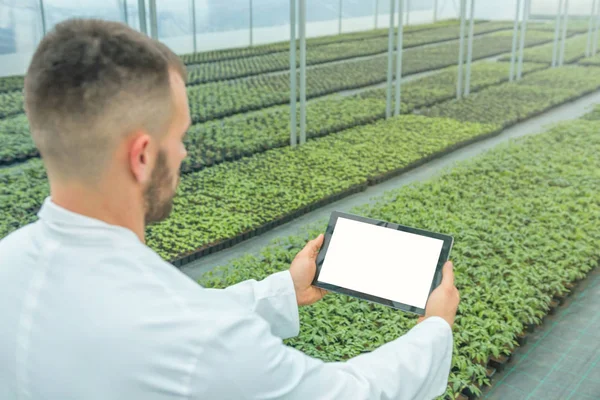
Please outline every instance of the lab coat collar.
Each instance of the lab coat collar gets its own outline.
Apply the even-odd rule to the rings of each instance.
[[[80,228],[93,228],[109,230],[117,232],[133,238],[139,242],[139,239],[133,231],[123,227],[109,224],[103,221],[70,211],[52,202],[51,197],[47,197],[44,201],[42,206],[37,214],[40,219],[51,224],[57,224],[65,227]]]

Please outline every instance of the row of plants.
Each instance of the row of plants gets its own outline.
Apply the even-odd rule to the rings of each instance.
[[[289,102],[289,73],[268,76],[261,75],[239,80],[215,82],[188,88],[193,122],[202,122],[235,114],[251,111]],[[384,82],[387,78],[387,55],[361,60],[321,66],[310,69],[307,74],[307,98],[317,97],[348,89],[355,89]],[[403,59],[403,76],[455,65],[458,52],[458,42],[450,42],[434,46],[410,49],[405,52]],[[498,32],[487,36],[479,37],[474,40],[473,59],[476,60],[504,53],[511,48],[512,38],[510,32]],[[548,32],[538,32],[527,37],[527,45],[531,46],[551,40],[552,34]]]
[[[579,61],[579,63],[583,65],[594,66],[600,66],[600,53],[593,56],[584,58]]]
[[[421,110],[423,114],[434,117],[450,117],[465,121],[496,124],[505,127],[545,111],[552,107],[591,92],[600,88],[600,68],[570,65],[562,67],[545,70],[529,74],[519,81],[505,84],[475,93],[464,99],[449,101]]]
[[[596,105],[592,110],[582,117],[582,119],[589,120],[600,120],[600,105]]]
[[[0,78],[0,93],[21,90],[24,85],[24,76],[10,76],[8,77],[4,77]]]
[[[219,50],[181,55],[186,64],[197,64],[213,62],[289,51],[289,41],[248,47]],[[430,24],[409,25],[404,27],[404,37],[414,37],[416,41],[405,42],[405,47],[414,46],[427,43],[433,43],[443,40],[450,40],[459,37],[459,20],[445,20]],[[334,43],[353,42],[377,38],[383,38],[388,36],[388,28],[340,34],[307,39],[307,49]],[[582,33],[587,32],[587,24],[570,20],[568,28],[568,34]],[[554,24],[543,22],[530,23],[528,25],[528,30],[542,30],[554,33]],[[492,21],[476,20],[476,32],[479,24],[495,24],[500,29],[512,28],[513,21]],[[413,33],[420,33],[414,36]],[[417,39],[420,35],[422,39]]]
[[[255,56],[280,52],[289,51],[290,45],[289,41],[284,41],[280,42],[237,48],[217,50],[185,54],[181,56],[184,62],[189,65],[213,62]],[[344,33],[340,35],[331,35],[312,38],[307,38],[307,48],[335,43],[352,42],[382,37],[388,35],[388,28],[383,29],[378,29],[348,33]],[[443,20],[435,23],[412,25],[405,27],[404,33],[427,31],[426,30],[450,26],[458,26],[459,21],[454,19],[452,20]],[[477,23],[487,22],[478,19]],[[297,38],[297,46],[300,44]]]
[[[458,143],[495,131],[496,126],[466,123],[445,119],[437,119],[418,116],[405,116],[351,129],[310,142],[296,149],[288,147],[271,150],[233,162],[223,163],[182,177],[172,216],[169,220],[148,228],[148,243],[168,260],[250,232],[328,198],[366,187],[369,180],[415,163]],[[48,193],[47,178],[38,158],[17,166],[0,169],[0,237],[35,219],[35,214]],[[189,235],[189,240],[182,242],[180,234]]]
[[[209,83],[187,87],[193,122],[202,122],[277,105],[289,102],[290,85],[289,72],[275,75],[259,75],[243,79]],[[309,70],[307,74],[307,98],[313,98],[347,89],[359,88],[384,82],[387,78],[387,54],[368,59],[318,66]],[[403,59],[403,74],[407,75],[447,67],[455,64],[458,51],[458,41],[426,47],[409,49],[405,53]],[[510,50],[512,41],[511,32],[498,32],[485,36],[474,38],[473,60],[501,54]],[[18,92],[0,94],[0,117],[23,112],[23,94]],[[551,32],[538,32],[527,36],[527,45],[531,46],[549,41],[552,37]],[[5,103],[3,96],[10,96]],[[3,116],[4,109],[9,111]]]
[[[187,140],[188,156],[183,165],[183,171],[188,172],[218,163],[237,159],[270,149],[289,145],[289,105],[260,111],[195,125],[189,130]],[[355,126],[367,124],[385,117],[385,89],[373,89],[360,94],[344,98],[329,97],[307,104],[307,138],[315,138],[338,132]],[[413,110],[450,99],[455,96],[457,68],[451,67],[433,75],[402,83],[402,113],[412,112]],[[473,92],[508,80],[508,64],[481,62],[473,64],[472,73],[472,88]],[[524,71],[527,73],[544,68],[538,64],[524,64]]]
[[[585,35],[579,35],[566,39],[565,44],[564,63],[573,63],[585,57],[587,42],[587,34]],[[545,45],[529,49],[524,51],[524,61],[531,62],[535,62],[547,64],[551,64],[553,56],[554,43],[549,43]],[[510,61],[510,56],[506,56],[500,59],[503,61]],[[530,35],[528,31],[526,35]],[[559,43],[559,51],[560,49],[560,42]]]
[[[155,248],[170,260],[187,252],[212,251],[213,246],[221,246],[281,223],[287,214],[306,212],[317,202],[322,202],[333,197],[347,194],[368,182],[375,183],[414,162],[421,162],[433,154],[465,140],[490,134],[515,121],[512,104],[520,95],[518,115],[521,119],[534,115],[548,107],[548,99],[553,99],[552,104],[569,101],[599,87],[597,69],[588,72],[586,67],[568,66],[529,74],[524,79],[536,85],[549,85],[539,87],[522,84],[507,83],[475,93],[462,101],[465,107],[457,107],[450,116],[460,121],[477,120],[472,115],[481,116],[480,121],[486,121],[485,115],[500,114],[483,125],[453,125],[445,120],[443,126],[429,126],[413,136],[405,132],[410,121],[418,121],[418,126],[429,124],[428,119],[402,120],[403,126],[399,128],[399,144],[395,144],[392,131],[388,136],[380,134],[385,130],[379,123],[355,128],[312,141],[296,150],[285,148],[272,150],[233,162],[228,162],[183,176],[181,191],[192,188],[191,195],[216,196],[217,205],[227,206],[226,211],[249,213],[244,217],[204,226],[197,226],[200,209],[192,208],[189,203],[204,207],[196,199],[176,205],[176,217],[149,231],[150,237],[157,241]],[[48,191],[47,181],[40,162],[36,159],[14,167],[0,169],[0,237],[31,221]],[[192,245],[176,241],[176,231],[189,228],[198,231],[192,235],[199,240]],[[355,148],[358,153],[357,162],[364,163],[359,171],[348,166]],[[225,211],[218,209],[205,214],[212,224]],[[439,145],[435,151],[429,151],[423,141],[432,139]],[[446,132],[445,124],[451,124],[453,133]],[[333,182],[323,181],[333,172]],[[312,171],[297,170],[304,165]],[[433,108],[457,103],[452,101]],[[185,202],[185,197],[180,197],[178,202]],[[335,160],[341,164],[337,167],[333,164]],[[311,180],[299,178],[303,174]]]
[[[190,81],[200,83],[283,70],[289,68],[289,42],[277,43],[245,48],[221,50],[182,55],[182,59],[188,64],[213,63],[226,60],[236,60],[231,63],[221,63],[205,65],[191,70]],[[326,62],[376,54],[387,50],[387,29],[358,32],[307,39],[307,64],[312,65]],[[459,35],[459,24],[454,19],[435,23],[410,26],[405,27],[404,48],[457,39]],[[512,22],[496,21],[476,21],[474,33],[477,35],[512,28]],[[24,81],[23,76],[0,77],[0,93],[22,90]],[[568,34],[581,33],[585,31],[580,23],[570,22]],[[528,29],[547,31],[551,30],[547,23],[534,23]],[[258,56],[270,55],[274,53],[280,53],[268,58]],[[253,58],[246,62],[242,62],[242,58]],[[316,51],[319,46],[326,47],[320,51]]]
[[[550,70],[544,70],[530,73],[518,83],[507,83],[482,90],[461,101],[451,101],[432,108],[458,104],[464,105],[450,112],[439,116],[451,118],[465,122],[474,122],[483,123],[485,128],[473,138],[495,133],[516,122],[536,115],[554,106],[579,97],[600,88],[600,69],[590,69],[579,66],[567,66]],[[378,174],[367,173],[364,177],[369,183],[376,183],[392,175],[405,165],[398,163],[405,158],[395,153],[396,145],[391,138],[387,145],[381,143],[382,151],[388,151],[395,161],[388,165],[385,157],[372,147],[378,141],[367,133],[360,133],[353,143],[369,149],[360,157],[373,165],[372,168],[381,168]],[[271,198],[268,192],[263,194],[257,187],[267,188],[267,182],[277,182],[277,187],[281,189],[280,181],[274,176],[254,186],[254,180],[243,176],[239,182],[223,184],[225,188],[230,186],[238,193],[239,188],[250,184],[249,192],[253,193],[258,190],[257,199]],[[362,131],[360,127],[310,142],[332,153],[337,154],[336,146],[328,143],[343,141],[347,132]],[[207,247],[204,243],[192,252],[192,257],[183,258],[180,262],[186,262],[205,252]],[[281,159],[282,163],[296,164],[295,158],[287,156]],[[343,157],[339,155],[343,159],[353,152],[352,148],[345,144]],[[291,194],[295,199],[305,195],[285,189],[285,193]],[[410,145],[423,146],[416,141],[405,136],[404,141],[411,141]],[[329,168],[317,162],[313,166],[320,171]],[[363,128],[385,131],[376,124]],[[198,183],[196,190],[206,190],[206,183]],[[281,216],[273,216],[265,224],[280,220]],[[257,218],[261,214],[251,207],[253,218]],[[245,198],[240,204],[251,204],[254,200]],[[281,210],[281,206],[275,201],[275,210]],[[273,165],[272,170],[279,174],[279,168]],[[473,119],[472,115],[483,116],[480,120]],[[243,159],[239,165],[243,166],[246,161],[254,158]],[[428,154],[424,153],[418,160],[426,159]],[[406,154],[406,150],[399,144],[402,154]],[[228,178],[222,178],[217,182],[228,182]],[[382,140],[388,140],[388,135],[381,135]],[[195,174],[189,174],[190,179],[194,179]],[[219,196],[220,201],[229,196]],[[225,167],[231,163],[217,165]],[[309,191],[307,186],[300,190]],[[264,224],[260,224],[257,229],[261,229]],[[295,211],[304,209],[298,206]],[[287,201],[286,196],[282,195],[283,200]],[[194,252],[201,248],[200,254]],[[453,139],[454,144],[461,142]],[[294,172],[295,177],[301,172]],[[312,159],[303,155],[304,159]],[[213,167],[206,171],[214,171]],[[337,193],[333,192],[329,196],[333,196]],[[176,246],[175,239],[172,245]],[[320,199],[328,197],[323,195]],[[273,154],[269,152],[262,154]]]
[[[600,205],[597,194],[600,175],[600,123],[596,121],[577,121],[560,124],[547,132],[504,145],[472,160],[461,164],[439,177],[388,192],[368,205],[356,208],[352,212],[364,216],[451,234],[456,240],[451,256],[455,266],[455,282],[462,295],[455,324],[452,369],[444,399],[457,399],[463,394],[480,395],[482,386],[490,384],[488,360],[508,357],[516,346],[528,324],[539,324],[552,306],[554,296],[567,294],[572,283],[585,277],[600,261]],[[341,362],[370,351],[403,335],[417,323],[416,318],[400,311],[332,293],[316,304],[300,309],[300,334],[285,343],[325,362]],[[244,256],[205,274],[199,281],[204,287],[223,288],[248,279],[260,280],[273,273],[288,269],[294,257],[308,241],[324,231],[327,221],[323,221],[300,230],[297,235],[276,240],[255,255]]]
[[[289,106],[278,106],[272,108],[193,125],[188,132],[186,139],[187,157],[182,167],[182,172],[187,173],[225,161],[230,161],[270,149],[289,145]],[[337,132],[359,125],[363,125],[385,117],[386,89],[372,89],[356,95],[345,97],[332,96],[323,98],[316,102],[309,102],[307,106],[307,138],[314,138]],[[403,83],[402,112],[404,113],[453,98],[455,94],[457,71],[457,67],[450,67],[438,73]],[[0,120],[0,143],[4,144],[0,150],[0,164],[8,164],[37,156],[37,150],[30,136],[27,119],[24,114]],[[508,80],[508,63],[477,62],[473,64],[472,70],[471,87],[473,92]],[[524,68],[525,74],[546,67],[536,63],[525,63]]]
[[[402,83],[402,101],[406,108],[412,110],[436,104],[454,98],[456,94],[458,68],[453,66],[426,77]],[[510,65],[506,63],[483,61],[471,64],[470,91],[475,92],[487,87],[499,84],[508,81]],[[387,94],[387,88],[366,89],[356,95],[365,98],[373,98],[386,100]],[[523,63],[523,71],[524,75],[547,68],[547,66],[536,63]]]
[[[38,157],[38,152],[34,144],[30,134],[28,120],[24,113],[15,116],[11,116],[0,120],[0,165],[7,165],[34,157]]]
[[[307,211],[316,204],[321,205],[322,201],[364,189],[372,180],[430,157],[460,143],[496,130],[495,126],[459,122],[447,119],[435,119],[417,116],[406,116],[355,128],[309,142],[296,150],[289,147],[272,150],[231,163],[226,163],[184,176],[172,218],[147,230],[147,243],[167,259],[174,260],[197,255],[198,251],[217,246],[224,241],[257,231],[273,223]],[[226,213],[226,222],[217,222],[219,213]],[[186,238],[188,234],[192,236],[189,241],[181,241],[181,234]]]
[[[188,85],[238,78],[272,72],[289,70],[290,63],[289,58],[289,52],[281,52],[265,55],[255,56],[202,64],[190,69],[188,80]],[[336,43],[320,46],[311,47],[307,49],[307,65],[314,65],[379,54],[387,52],[388,48],[388,37],[378,37],[378,38]],[[414,47],[423,44],[433,43],[455,39],[459,38],[459,27],[447,27],[438,29],[428,30],[406,35],[404,39],[404,48]],[[482,34],[510,28],[510,24],[495,22],[476,24],[475,34]],[[437,32],[441,30],[449,31],[446,35]]]
[[[220,61],[224,60],[241,58],[274,53],[289,51],[289,41],[242,48],[228,49],[211,51],[180,55],[186,64],[191,64]],[[388,31],[385,29],[378,29],[376,30],[355,32],[338,35],[333,35],[307,39],[307,48],[330,44],[357,41],[386,36]],[[458,20],[443,20],[435,23],[412,25],[405,27],[405,32],[409,35],[415,32],[425,31],[450,26],[458,26]],[[11,76],[9,77],[0,77],[0,93],[19,90],[23,88],[24,80],[23,76]],[[507,23],[493,22],[498,25],[498,29]],[[477,20],[476,24],[487,22],[482,20]]]
[[[0,94],[0,119],[4,118],[24,112],[24,97],[22,92],[18,91],[1,93]]]

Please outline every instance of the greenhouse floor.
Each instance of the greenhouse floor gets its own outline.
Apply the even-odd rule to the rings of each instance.
[[[231,248],[206,256],[182,267],[182,271],[193,279],[197,279],[206,272],[216,267],[225,265],[232,260],[248,254],[255,254],[274,239],[296,234],[303,226],[320,221],[326,221],[332,211],[336,210],[348,212],[353,208],[370,202],[371,198],[382,195],[384,192],[416,182],[425,180],[442,172],[457,162],[463,161],[478,155],[500,144],[519,137],[543,132],[546,126],[562,121],[575,119],[588,112],[590,107],[600,102],[600,91],[572,102],[564,104],[538,116],[527,120],[505,130],[499,135],[470,145],[444,156],[406,173],[377,185],[369,187],[366,191],[353,195],[309,213],[297,219],[237,245]]]
[[[579,286],[555,315],[547,317],[542,325],[530,336],[527,344],[514,353],[513,359],[502,374],[495,376],[493,384],[481,398],[493,400],[507,399],[516,400],[542,399],[547,400],[585,400],[600,399],[600,309],[597,302],[600,297],[600,271],[597,267]]]

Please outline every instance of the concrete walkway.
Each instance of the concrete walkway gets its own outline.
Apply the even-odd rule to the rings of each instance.
[[[553,400],[600,400],[600,309],[597,302],[600,297],[600,269],[596,268],[575,290],[573,294],[554,316],[547,317],[543,324],[529,339],[527,344],[515,352],[512,360],[501,375],[496,376],[492,385],[484,394],[483,398],[491,400],[530,400],[534,399]]]

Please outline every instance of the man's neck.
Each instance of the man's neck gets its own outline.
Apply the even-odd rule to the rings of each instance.
[[[68,184],[59,184],[51,185],[51,198],[53,203],[65,209],[75,213],[102,221],[108,224],[122,227],[133,231],[143,244],[145,241],[145,224],[143,204],[143,199],[138,200],[136,194],[127,195],[115,188],[109,191],[98,188],[92,188],[74,183]],[[115,193],[114,195],[107,195],[107,193]],[[117,197],[116,193],[123,194]]]

